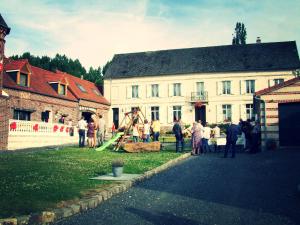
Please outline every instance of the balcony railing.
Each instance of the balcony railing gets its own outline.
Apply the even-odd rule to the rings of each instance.
[[[201,101],[204,102],[208,102],[208,93],[206,92],[191,92],[191,102]]]

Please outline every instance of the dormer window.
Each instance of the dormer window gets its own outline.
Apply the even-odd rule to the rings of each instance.
[[[21,86],[29,87],[27,86],[29,86],[28,81],[28,74],[22,73],[21,71],[19,81],[18,85],[19,84]]]
[[[66,95],[66,85],[63,84],[59,84],[58,89],[58,94],[61,95]]]

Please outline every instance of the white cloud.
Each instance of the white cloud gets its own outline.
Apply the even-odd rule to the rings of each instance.
[[[150,16],[148,12],[150,2],[146,0],[124,1],[87,1],[89,2],[76,1],[68,5],[48,3],[41,1],[31,1],[1,0],[0,7],[3,11],[3,15],[12,30],[11,34],[7,37],[7,54],[21,54],[26,51],[36,55],[47,55],[52,56],[56,53],[65,54],[73,59],[78,58],[87,70],[89,66],[102,66],[117,53],[121,53],[167,49],[231,44],[231,35],[236,22],[239,21],[244,22],[248,31],[248,43],[254,42],[257,35],[262,37],[266,41],[300,40],[300,32],[296,30],[299,26],[299,18],[298,14],[286,12],[288,7],[282,7],[285,14],[280,14],[281,9],[275,6],[273,2],[250,4],[249,2],[241,8],[220,5],[215,7],[202,5],[194,6],[190,5],[178,6],[177,10],[170,5],[158,4],[156,8],[157,12]],[[181,17],[174,15],[179,9],[182,13]],[[296,10],[295,4],[291,12]],[[240,2],[239,6],[245,4]],[[23,12],[25,8],[27,13]]]

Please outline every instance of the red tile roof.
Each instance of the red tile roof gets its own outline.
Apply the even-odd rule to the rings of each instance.
[[[288,86],[297,82],[300,81],[300,77],[296,77],[292,79],[291,79],[279,84],[272,86],[268,88],[266,88],[256,92],[255,93],[256,96],[259,96],[267,94],[271,92],[287,86]]]
[[[101,95],[99,90],[95,84],[89,81],[81,79],[82,78],[75,77],[69,74],[59,71],[58,70],[56,74],[63,76],[68,80],[69,84],[69,86],[74,95],[79,99],[88,100],[86,101],[91,101],[104,104],[106,105],[110,105],[110,103]],[[85,90],[86,92],[81,91],[77,84],[81,85]],[[94,90],[96,90],[97,93],[99,93],[99,95],[96,94]]]
[[[95,89],[99,92],[98,88],[96,87],[94,83],[81,79],[66,73],[60,72],[56,73],[49,71],[30,65],[27,60],[19,60],[6,59],[4,62],[4,71],[15,70],[21,70],[27,65],[31,73],[30,83],[30,87],[25,87],[17,85],[16,83],[7,72],[4,73],[3,82],[3,87],[26,91],[31,92],[54,97],[74,101],[78,101],[82,99],[107,105],[111,105],[100,93],[100,97],[94,93],[93,89]],[[59,82],[63,84],[68,84],[68,88],[67,95],[59,95],[56,90],[51,87],[50,82]],[[75,83],[82,85],[87,92],[88,93],[82,93]]]

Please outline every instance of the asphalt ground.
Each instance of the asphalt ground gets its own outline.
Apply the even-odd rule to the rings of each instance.
[[[289,150],[285,149],[271,152],[264,152],[252,155],[244,153],[237,153],[236,158],[222,158],[222,153],[210,153],[199,156],[194,156],[167,170],[153,177],[134,186],[126,192],[113,197],[94,209],[71,217],[56,223],[60,225],[75,224],[117,224],[132,225],[137,224],[182,225],[186,224],[191,225],[236,225],[271,225],[300,224],[300,195],[297,191],[297,186],[300,182],[300,149]]]

